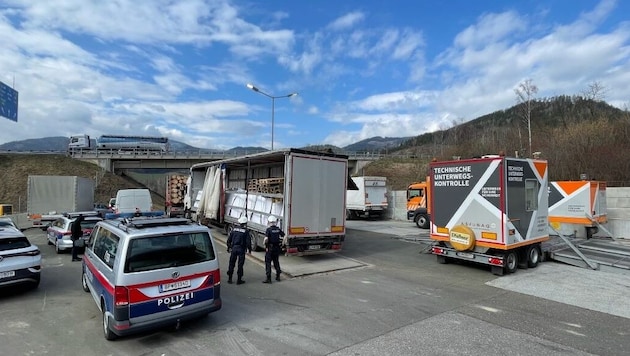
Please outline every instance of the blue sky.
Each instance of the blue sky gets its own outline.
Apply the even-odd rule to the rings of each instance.
[[[394,137],[413,136],[443,128],[515,105],[517,86],[529,78],[538,89],[537,97],[584,94],[594,82],[603,88],[599,96],[612,105],[627,110],[630,98],[630,2],[609,0],[433,1],[346,1],[114,0],[73,0],[23,1],[3,0],[0,4],[0,80],[20,92],[18,123],[0,118],[0,143],[51,136],[118,134],[165,136],[200,148],[227,149],[238,146],[271,146],[271,99],[246,88],[248,82],[273,97],[298,92],[297,97],[275,99],[274,148],[329,144],[342,147],[374,136]]]

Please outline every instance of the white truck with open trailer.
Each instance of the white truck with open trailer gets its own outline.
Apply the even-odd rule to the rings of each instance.
[[[515,272],[518,267],[536,267],[541,259],[541,243],[549,239],[548,224],[548,176],[547,161],[534,159],[513,158],[495,155],[473,159],[437,162],[431,162],[430,169],[432,198],[430,202],[432,211],[430,236],[435,242],[431,252],[437,256],[438,262],[445,263],[452,259],[463,260],[490,265],[493,273],[499,275]]]
[[[269,215],[278,217],[278,225],[286,234],[284,241],[287,255],[306,255],[336,252],[341,249],[345,236],[345,193],[348,179],[347,156],[294,149],[284,149],[193,165],[190,170],[190,179],[186,198],[191,207],[191,218],[205,224],[210,223],[225,227],[228,233],[241,215],[247,217],[253,248],[262,248]]]

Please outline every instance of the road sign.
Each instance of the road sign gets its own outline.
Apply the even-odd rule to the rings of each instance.
[[[0,115],[13,121],[17,122],[18,114],[18,92],[12,88],[0,81]]]

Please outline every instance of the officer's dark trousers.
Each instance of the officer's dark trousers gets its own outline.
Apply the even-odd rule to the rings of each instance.
[[[235,265],[238,259],[237,273],[237,277],[240,281],[243,275],[243,268],[245,261],[245,250],[239,250],[233,249],[230,256],[229,263],[228,271],[227,273],[230,278],[233,274]]]
[[[271,267],[272,261],[277,276],[279,276],[281,272],[279,260],[280,250],[280,248],[271,248],[266,252],[265,257],[265,261],[266,275],[269,280],[271,276]]]

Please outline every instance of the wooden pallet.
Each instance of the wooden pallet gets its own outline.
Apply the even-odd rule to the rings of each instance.
[[[279,194],[283,193],[284,182],[284,178],[260,178],[256,179],[250,179],[248,183],[248,191],[262,193],[275,194]]]

